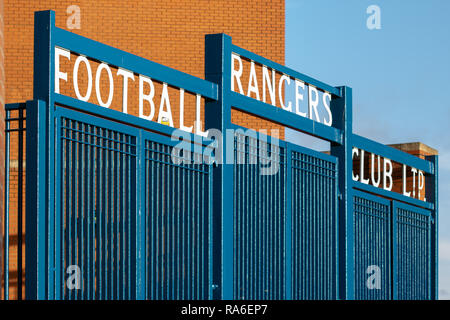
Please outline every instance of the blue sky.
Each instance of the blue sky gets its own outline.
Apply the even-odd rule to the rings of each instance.
[[[450,218],[447,213],[450,208],[450,162],[450,138],[448,133],[450,116],[450,102],[448,96],[450,90],[450,0],[315,0],[286,0],[286,65],[294,69],[334,86],[345,85],[353,87],[353,106],[354,132],[386,144],[419,141],[439,150],[440,231],[440,299],[450,299]],[[368,30],[366,23],[369,16],[365,11],[371,4],[381,8],[381,30]],[[290,131],[287,135],[287,139],[298,141],[305,138]],[[324,145],[308,139],[303,142],[321,150]]]

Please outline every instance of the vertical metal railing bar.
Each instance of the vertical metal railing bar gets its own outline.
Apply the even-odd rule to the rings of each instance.
[[[111,173],[112,165],[111,137],[112,133],[110,130],[105,130],[105,155],[106,159],[105,172],[105,217],[104,221],[105,233],[105,248],[104,252],[105,264],[105,299],[111,299],[111,290],[112,282],[111,284],[112,271],[111,267],[112,255],[111,257],[112,249],[112,210],[111,206],[112,196],[112,177]]]
[[[332,257],[334,256],[333,245],[335,243],[334,234],[334,229],[333,227],[335,222],[332,208],[334,203],[332,195],[334,190],[333,189],[334,183],[333,178],[333,172],[332,168],[333,164],[329,162],[325,162],[325,171],[326,175],[325,182],[327,187],[325,189],[325,200],[327,213],[330,217],[325,217],[325,228],[328,236],[326,238],[325,245],[328,249],[325,262],[327,266],[326,276],[325,280],[326,284],[326,295],[327,299],[335,299],[333,292],[334,292],[335,288],[335,283],[331,275],[335,272],[334,265]]]
[[[190,298],[194,300],[196,295],[195,280],[195,271],[196,267],[195,262],[195,253],[196,241],[195,234],[196,236],[195,221],[195,174],[193,170],[188,172],[190,186],[189,190],[191,190],[190,194],[190,198],[191,198],[189,211],[190,213],[189,219],[190,223],[190,237],[191,243],[189,247],[190,255],[189,259],[190,261],[190,291],[191,289]],[[189,169],[194,169],[194,164],[189,165]],[[192,159],[192,152],[191,154],[191,161]]]
[[[265,261],[264,265],[265,283],[265,299],[270,299],[271,292],[270,281],[270,238],[269,234],[270,230],[270,196],[266,195],[271,193],[269,188],[270,184],[270,176],[264,176],[264,185],[265,205],[264,211],[265,221]]]
[[[78,237],[79,241],[78,248],[78,265],[81,271],[82,283],[80,284],[81,290],[76,290],[79,299],[85,299],[85,283],[84,279],[85,273],[85,258],[84,254],[85,240],[84,230],[85,208],[85,169],[84,152],[85,146],[84,142],[85,134],[85,123],[79,123],[79,141],[78,145],[79,150],[78,155],[78,173],[80,177],[78,182],[79,198],[79,203],[78,220],[77,218],[78,226]]]
[[[127,236],[127,260],[126,267],[128,288],[127,293],[127,299],[132,299],[132,286],[133,280],[131,274],[131,241],[132,237],[131,232],[131,216],[133,213],[131,208],[132,204],[132,193],[131,195],[132,183],[131,178],[133,174],[132,169],[131,162],[131,158],[130,154],[131,154],[133,150],[131,146],[132,140],[131,136],[127,136],[127,145],[126,168],[126,178],[127,210],[127,226],[126,224],[127,232],[126,230]]]
[[[201,225],[202,215],[203,215],[201,194],[203,190],[200,178],[204,174],[199,170],[202,170],[201,165],[197,157],[198,163],[197,161],[196,168],[200,171],[196,171],[197,181],[196,185],[197,189],[197,229],[196,227],[197,235],[197,270],[196,274],[197,280],[197,299],[203,299],[201,287],[202,283],[201,266],[202,268],[201,262],[203,243],[200,238],[204,235]],[[197,156],[198,158],[198,153]]]
[[[241,192],[244,194],[243,199],[243,209],[241,213],[243,222],[245,238],[244,245],[242,261],[239,262],[243,264],[243,292],[242,299],[247,299],[249,292],[248,293],[249,283],[248,277],[249,275],[249,269],[248,260],[250,252],[249,245],[249,218],[248,214],[249,206],[248,199],[249,195],[248,192],[249,184],[244,182],[248,181],[248,167],[245,165],[249,162],[248,137],[242,136],[242,143],[243,161],[241,165],[243,170],[243,174],[241,178],[242,179],[243,189]]]
[[[273,176],[271,173],[269,176],[269,192],[270,196],[269,197],[270,201],[269,212],[269,235],[268,233],[269,239],[270,265],[269,269],[270,279],[270,294],[269,299],[272,300],[275,298],[275,279],[274,275],[275,269],[275,254],[274,250],[275,246],[275,240],[273,236],[275,228],[274,214],[275,200],[276,202],[275,196],[275,192],[274,185],[275,187]],[[266,153],[268,146],[264,145]]]
[[[73,198],[73,181],[73,152],[73,135],[72,120],[67,119],[67,123],[68,131],[68,136],[70,140],[68,140],[68,152],[67,156],[68,160],[68,177],[69,175],[67,186],[68,199],[67,206],[67,229],[67,249],[66,270],[72,264],[72,244],[71,239],[73,239],[72,234],[72,219],[73,205],[75,202]],[[66,292],[68,300],[72,299],[72,291],[67,287]]]
[[[161,150],[160,159],[162,161],[161,170],[162,187],[161,188],[162,193],[161,194],[161,224],[162,222],[161,229],[161,280],[162,288],[161,295],[162,299],[168,299],[169,295],[169,283],[167,275],[168,263],[168,254],[167,250],[169,238],[168,235],[168,224],[169,226],[167,207],[167,203],[168,183],[166,182],[167,178],[167,168],[165,156],[167,146],[163,145],[160,145]]]
[[[185,169],[180,167],[181,185],[181,206],[182,210],[181,219],[181,247],[180,254],[181,258],[180,261],[182,262],[181,266],[181,270],[180,274],[182,275],[180,282],[181,291],[180,295],[182,299],[186,299],[186,283],[185,279],[187,278],[186,270],[185,255],[186,223],[185,221],[186,213],[186,199],[185,194],[186,196],[185,183],[186,185],[185,178]],[[186,157],[184,149],[182,158],[184,159]]]
[[[197,224],[198,212],[198,208],[196,204],[198,191],[197,178],[196,180],[197,175],[196,171],[192,171],[190,175],[192,179],[192,212],[191,210],[192,218],[192,228],[193,232],[192,237],[192,289],[192,299],[198,299],[198,293],[197,282],[198,278],[197,269],[197,261],[198,237],[198,228]],[[196,170],[197,166],[194,161],[190,168]],[[191,159],[195,159],[195,154],[191,153]]]
[[[94,232],[93,206],[95,197],[94,190],[93,172],[95,171],[93,164],[94,159],[93,150],[93,128],[92,124],[87,126],[89,134],[87,138],[87,143],[89,144],[87,150],[87,163],[88,167],[87,180],[87,201],[88,203],[87,214],[87,269],[87,298],[89,300],[94,299],[94,269],[93,264],[95,260],[93,252],[95,245],[93,236]]]
[[[300,284],[299,288],[300,290],[300,294],[299,299],[304,299],[306,296],[307,285],[309,280],[307,276],[306,264],[308,257],[309,252],[308,251],[306,238],[307,222],[307,210],[305,198],[303,192],[300,192],[301,189],[305,189],[307,191],[305,187],[306,172],[302,169],[303,163],[297,160],[299,167],[298,171],[297,169],[297,174],[299,174],[300,180],[298,191],[300,194],[300,207],[297,213],[298,220],[301,225],[301,234],[298,236],[301,240],[301,250],[298,254],[299,265],[301,269],[301,276],[298,280]],[[299,159],[303,159],[304,155],[302,153]],[[302,166],[299,165],[302,164]]]
[[[109,170],[110,166],[109,147],[109,130],[103,128],[103,135],[102,139],[103,143],[103,163],[104,161],[103,170],[103,187],[102,197],[103,209],[101,214],[102,218],[102,234],[103,240],[102,253],[103,257],[102,260],[103,282],[103,287],[102,291],[104,300],[109,300],[109,256],[108,254],[110,242],[109,239],[109,227],[110,207],[109,203],[110,195],[110,177]]]
[[[153,271],[153,261],[152,257],[153,247],[152,248],[153,243],[152,236],[153,238],[153,233],[152,229],[153,225],[153,211],[151,205],[153,204],[152,193],[152,187],[153,173],[150,168],[151,168],[152,162],[148,160],[151,159],[151,151],[148,149],[152,149],[149,141],[145,140],[145,158],[146,168],[145,191],[145,204],[146,226],[146,234],[147,232],[146,241],[146,250],[145,248],[146,256],[146,276],[147,282],[146,299],[152,299],[153,291],[153,277],[152,279]]]
[[[6,127],[5,134],[5,178],[4,183],[5,189],[4,200],[5,198],[4,211],[4,228],[3,232],[4,240],[3,242],[4,246],[3,266],[4,270],[4,279],[0,279],[4,281],[4,288],[3,296],[4,300],[9,300],[9,196],[10,162],[10,121],[7,120],[11,117],[11,111],[6,109],[6,119],[5,123]]]
[[[62,135],[61,148],[62,156],[61,173],[62,185],[61,187],[62,191],[62,195],[61,199],[62,203],[61,207],[62,223],[61,227],[62,231],[61,242],[62,240],[61,249],[61,258],[62,262],[61,265],[63,269],[62,274],[65,274],[67,258],[67,251],[66,247],[67,243],[67,213],[68,199],[67,194],[68,194],[67,171],[67,165],[68,143],[67,137],[68,137],[67,121],[65,118],[61,118],[61,127]],[[65,281],[61,281],[61,293],[62,299],[66,299],[66,286]]]
[[[104,184],[103,179],[103,147],[102,149],[103,140],[101,136],[102,131],[100,127],[96,127],[96,131],[97,135],[96,140],[96,196],[96,202],[95,219],[96,223],[95,227],[96,233],[96,299],[99,300],[103,299],[103,283],[102,260],[103,256],[102,251],[103,242],[102,235],[102,224],[103,202],[102,203],[103,190],[102,188]]]
[[[79,144],[77,143],[79,134],[79,122],[74,120],[73,125],[73,163],[73,192],[74,196],[73,197],[74,201],[73,206],[73,215],[72,219],[73,223],[73,234],[72,238],[73,244],[73,256],[72,265],[78,265],[78,250],[79,244],[78,229],[78,214],[80,207],[80,198],[79,200],[80,192],[78,189],[80,176],[79,170],[79,157],[78,159]],[[76,300],[78,296],[78,290],[73,290],[73,299]]]
[[[324,221],[325,238],[324,239],[324,251],[325,255],[324,260],[325,265],[324,274],[324,299],[333,299],[332,292],[334,288],[333,282],[331,276],[330,278],[330,273],[333,267],[332,261],[330,258],[332,255],[332,251],[333,245],[329,242],[333,234],[333,230],[331,226],[333,225],[333,212],[331,209],[332,204],[332,200],[330,196],[330,186],[333,187],[332,172],[330,168],[332,164],[326,161],[323,161],[324,168],[323,169],[324,176],[323,180],[323,184],[324,210],[326,210],[326,215],[323,217]]]
[[[235,214],[236,218],[237,232],[237,238],[235,235],[237,249],[238,253],[234,265],[237,266],[237,290],[234,297],[236,299],[241,299],[242,291],[241,293],[243,280],[242,277],[243,273],[241,267],[244,265],[240,263],[243,255],[243,249],[242,245],[243,241],[240,240],[242,234],[243,236],[241,217],[241,212],[242,208],[240,192],[241,186],[241,174],[242,166],[236,164],[241,162],[236,162],[235,167],[235,171],[237,167],[237,178],[235,182],[236,188],[236,193],[234,194],[234,198],[237,203],[236,213]],[[239,141],[240,136],[236,136],[235,139],[236,149],[235,150],[236,159],[240,160],[242,156],[239,149],[241,145]]]
[[[177,231],[178,241],[176,242],[177,260],[177,267],[176,271],[177,277],[177,290],[176,294],[175,299],[184,299],[184,272],[183,263],[184,237],[184,223],[183,225],[185,211],[184,208],[184,200],[183,181],[184,171],[180,165],[175,168],[176,172],[176,185],[177,195],[176,199],[177,209]],[[180,156],[180,161],[184,161],[183,160]]]
[[[18,136],[18,189],[18,204],[17,208],[18,212],[18,250],[17,259],[18,267],[17,284],[18,300],[22,300],[22,287],[23,265],[22,267],[23,259],[22,249],[23,225],[23,165],[23,147],[24,149],[23,140],[23,108],[19,108],[18,112],[19,114],[19,118],[18,123],[19,127]]]
[[[308,225],[308,229],[307,234],[309,235],[308,244],[308,257],[309,259],[307,267],[308,271],[308,278],[309,278],[307,291],[307,295],[310,299],[314,299],[313,286],[315,282],[314,273],[314,249],[313,245],[314,241],[313,230],[313,201],[311,200],[307,200],[308,204],[308,213],[307,217]],[[306,168],[308,172],[307,177],[308,194],[313,194],[313,184],[311,172],[312,168],[310,161],[311,160],[309,156],[306,156],[307,163]]]
[[[120,201],[121,203],[120,184],[120,153],[122,148],[122,144],[120,141],[122,134],[116,132],[114,135],[115,140],[114,165],[114,213],[115,211],[114,220],[114,241],[115,239],[114,248],[115,246],[114,253],[114,296],[113,294],[115,300],[120,300],[120,282],[119,278],[120,274],[119,268],[120,260],[120,226],[119,228],[121,218]],[[145,149],[141,151],[144,152]]]
[[[279,195],[277,201],[278,212],[277,217],[277,235],[277,244],[276,248],[277,252],[277,264],[278,278],[276,282],[277,286],[277,294],[276,299],[284,299],[283,286],[284,288],[283,279],[284,279],[283,274],[284,257],[281,253],[284,246],[283,238],[284,238],[282,230],[282,221],[285,225],[284,219],[284,215],[285,211],[282,204],[282,194],[281,181],[283,173],[282,172],[283,167],[281,166],[282,160],[280,159],[276,165],[278,168],[278,172],[275,174],[277,182],[277,195]],[[272,152],[278,153],[278,157],[281,157],[281,153],[278,147],[271,147]],[[276,171],[275,170],[274,164],[271,164],[272,171]]]
[[[314,203],[313,201],[315,217],[314,219],[315,227],[315,248],[316,254],[315,259],[316,269],[315,276],[316,274],[315,297],[316,301],[321,298],[320,284],[322,280],[321,277],[321,267],[320,263],[321,253],[320,244],[321,246],[320,223],[320,217],[322,213],[320,210],[320,195],[319,191],[320,183],[319,167],[318,158],[312,157],[312,163],[314,170]]]
[[[100,293],[101,291],[101,277],[100,266],[101,254],[100,247],[101,243],[100,232],[100,217],[99,215],[101,203],[100,200],[101,196],[100,189],[101,160],[100,159],[100,139],[98,136],[100,129],[97,127],[93,129],[97,136],[93,138],[96,143],[96,147],[94,149],[95,160],[96,164],[95,177],[95,207],[94,216],[95,226],[94,224],[95,231],[94,235],[96,251],[95,256],[95,299],[99,300],[101,297]]]
[[[239,210],[238,206],[237,191],[238,182],[237,177],[237,148],[236,135],[234,135],[233,140],[233,159],[234,163],[233,174],[233,196],[234,194],[233,201],[233,222],[234,220],[233,229],[234,234],[233,239],[233,249],[234,253],[233,270],[234,277],[233,282],[233,298],[236,299],[238,288],[239,275],[238,270],[238,265],[237,261],[239,261],[239,257],[240,253],[237,240],[239,224],[238,219],[238,214]]]
[[[201,211],[202,206],[202,202],[200,202],[200,194],[202,189],[200,183],[200,175],[201,175],[200,171],[195,171],[194,175],[196,179],[196,194],[197,206],[195,214],[196,220],[196,229],[195,227],[196,233],[196,299],[202,299],[200,284],[201,284],[200,263],[202,242],[201,241],[201,235],[204,235],[200,232],[202,209]],[[194,164],[195,169],[200,170],[202,169],[199,164],[198,159],[198,154],[194,154],[194,156],[197,160]]]
[[[239,185],[239,193],[238,197],[240,198],[240,209],[238,213],[238,216],[240,220],[240,229],[239,238],[241,238],[239,242],[239,246],[241,247],[241,254],[240,258],[237,263],[239,264],[240,273],[239,294],[238,299],[244,299],[245,295],[245,263],[243,262],[246,256],[245,249],[246,244],[245,221],[245,216],[243,215],[245,202],[245,198],[242,194],[244,191],[245,186],[243,184],[245,172],[245,160],[246,156],[245,151],[245,141],[243,141],[244,137],[239,135],[239,155],[240,159],[239,166],[240,170]]]
[[[250,212],[249,210],[251,225],[251,229],[250,233],[251,241],[251,250],[252,254],[250,258],[251,274],[249,278],[251,282],[250,287],[250,299],[256,299],[257,291],[257,283],[256,260],[259,248],[256,247],[257,242],[256,241],[257,214],[256,211],[256,176],[260,169],[261,164],[257,157],[259,145],[259,142],[257,138],[249,138],[249,162],[248,166],[249,172],[250,202]]]
[[[121,175],[120,176],[121,210],[121,218],[120,222],[121,234],[120,240],[121,254],[120,272],[121,298],[125,300],[128,298],[126,294],[126,289],[130,285],[126,285],[127,281],[126,272],[127,246],[126,241],[126,220],[128,215],[127,206],[126,181],[127,177],[126,164],[126,156],[127,148],[126,141],[127,137],[125,134],[121,134],[121,150],[122,152],[120,156]],[[146,210],[147,215],[150,210]]]
[[[335,299],[335,282],[333,279],[332,274],[337,274],[337,273],[334,267],[334,262],[333,258],[335,253],[334,252],[335,234],[335,230],[333,227],[336,223],[335,219],[335,215],[333,213],[334,199],[332,195],[335,193],[334,187],[335,183],[333,178],[334,174],[333,169],[332,171],[333,164],[329,162],[325,162],[326,164],[326,172],[327,176],[325,180],[327,185],[325,196],[326,197],[327,211],[330,217],[325,219],[326,223],[326,228],[328,235],[326,239],[325,246],[330,249],[327,253],[326,263],[328,267],[326,275],[327,291],[327,299]]]
[[[105,247],[105,239],[104,234],[105,230],[104,226],[105,212],[105,193],[104,188],[106,187],[105,182],[105,141],[104,137],[105,133],[105,129],[99,128],[99,159],[100,164],[99,169],[99,179],[98,183],[99,187],[99,206],[97,214],[98,218],[99,231],[98,235],[99,239],[99,258],[98,256],[99,264],[98,268],[99,272],[99,300],[105,300],[105,285],[106,279],[104,274],[105,268],[105,259],[104,255]]]
[[[300,268],[301,266],[301,277],[302,278],[298,279],[301,285],[299,286],[300,290],[300,294],[299,299],[305,299],[307,292],[307,288],[309,280],[307,276],[307,271],[306,266],[309,255],[306,238],[307,234],[307,211],[306,200],[304,194],[306,193],[298,191],[300,194],[300,207],[297,213],[298,218],[301,225],[301,235],[298,237],[301,238],[301,250],[298,257],[299,263]],[[307,193],[306,184],[306,173],[303,169],[304,164],[296,159],[300,169],[296,170],[300,177],[300,183],[301,189],[304,189]],[[304,156],[302,153],[300,156],[300,160],[303,160]]]
[[[172,282],[171,287],[172,291],[171,294],[170,299],[175,299],[176,293],[177,284],[178,282],[176,278],[175,269],[176,269],[175,264],[175,258],[176,252],[175,245],[177,233],[177,226],[175,222],[176,216],[178,216],[178,212],[175,207],[176,202],[175,197],[175,193],[174,191],[176,187],[176,183],[175,181],[176,177],[175,170],[176,170],[175,166],[171,166],[171,179],[172,177],[170,192],[171,190],[171,200],[170,213],[172,218],[171,229],[172,229],[171,234],[171,276]]]
[[[256,184],[255,193],[256,197],[255,210],[256,211],[255,218],[257,225],[256,234],[257,238],[257,242],[254,243],[257,249],[257,260],[255,260],[256,264],[257,274],[257,278],[255,278],[255,282],[258,284],[257,289],[257,295],[254,299],[263,299],[264,295],[264,290],[263,277],[262,273],[265,272],[265,268],[263,264],[262,256],[263,252],[262,247],[263,236],[264,237],[262,229],[264,222],[261,216],[261,210],[263,210],[261,204],[261,200],[266,196],[262,191],[262,186],[263,176],[261,172],[261,168],[262,166],[261,161],[257,161],[256,176]],[[261,145],[256,145],[255,153],[261,154]]]
[[[115,296],[116,286],[115,279],[114,275],[116,271],[115,267],[116,245],[115,247],[116,239],[115,227],[116,223],[116,204],[117,196],[115,192],[117,182],[115,173],[116,169],[115,157],[117,148],[115,141],[116,133],[110,130],[110,142],[109,140],[110,147],[109,158],[110,156],[109,177],[110,182],[109,185],[110,190],[109,193],[110,198],[109,211],[109,230],[110,234],[109,239],[110,243],[109,247],[110,249],[108,253],[109,259],[109,271],[110,275],[109,282],[110,286],[109,295],[109,300],[118,300]]]
[[[253,190],[253,182],[254,167],[253,163],[254,159],[253,154],[254,150],[253,149],[254,139],[249,137],[248,142],[248,163],[246,164],[247,168],[248,176],[248,187],[249,191],[248,198],[248,206],[249,210],[247,212],[249,223],[249,248],[250,254],[247,258],[248,260],[247,262],[249,267],[248,282],[248,294],[247,298],[254,299],[254,283],[255,285],[254,276],[254,266],[253,262],[255,253],[254,242],[254,213],[253,206],[254,204],[253,199],[254,195]]]
[[[145,299],[151,299],[151,285],[152,281],[151,274],[149,270],[151,270],[151,265],[152,261],[151,256],[151,243],[152,245],[151,237],[152,235],[150,230],[151,220],[151,215],[152,213],[149,205],[150,201],[150,190],[149,183],[151,178],[150,171],[149,150],[148,141],[144,139],[144,149],[145,155],[144,159],[145,163],[145,177],[144,184],[140,187],[145,189],[145,226],[146,237],[145,248],[145,273],[147,281],[145,295]],[[121,229],[123,229],[122,226],[123,217],[122,215],[121,225]],[[120,274],[122,275],[122,271]],[[120,282],[122,281],[120,278]],[[122,182],[122,176],[121,179]]]
[[[253,241],[254,249],[253,266],[254,278],[253,276],[254,286],[254,290],[253,299],[258,299],[260,296],[261,287],[260,289],[259,272],[258,268],[259,266],[258,261],[261,250],[259,246],[259,213],[258,209],[259,197],[259,193],[258,191],[259,185],[258,181],[261,174],[261,162],[258,156],[260,147],[259,146],[259,142],[260,141],[256,140],[253,147],[254,151],[253,159],[255,164],[253,166],[253,179],[252,183],[253,189],[253,206],[252,204],[253,212],[253,221],[254,225],[253,232]]]
[[[170,201],[170,195],[173,191],[171,183],[171,165],[168,164],[171,163],[169,154],[170,154],[170,146],[164,146],[165,152],[164,160],[166,169],[165,168],[166,178],[166,189],[165,198],[167,222],[166,227],[167,242],[166,245],[166,269],[165,271],[167,287],[167,299],[173,299],[173,278],[171,278],[171,273],[170,273],[172,262],[171,258],[172,238],[173,215],[172,204]]]
[[[294,167],[296,163],[293,156],[293,153],[290,149],[288,156],[291,160],[291,167],[287,169],[290,170],[292,187],[291,185],[291,203],[287,204],[291,206],[292,226],[292,230],[288,230],[285,232],[291,232],[291,243],[292,241],[291,250],[291,262],[293,267],[291,268],[292,292],[292,299],[295,300],[297,299],[297,295],[298,285],[297,280],[298,270],[297,251],[296,249],[299,244],[299,240],[297,239],[298,233],[297,221],[296,217],[298,200],[297,202],[298,191],[297,193],[298,178]]]
[[[111,210],[111,219],[110,228],[111,238],[110,236],[111,246],[110,244],[111,251],[109,252],[110,258],[110,271],[111,275],[110,280],[110,300],[116,300],[118,299],[116,294],[117,290],[117,283],[115,277],[117,271],[116,267],[117,253],[117,227],[116,229],[117,221],[117,195],[116,191],[117,185],[117,165],[116,160],[118,147],[117,144],[117,132],[112,131],[111,134],[112,141],[110,142],[112,150],[110,153],[111,164],[110,169],[110,177],[111,181],[110,188],[111,204],[110,202]]]
[[[160,189],[161,185],[160,169],[161,166],[159,161],[157,161],[156,178],[157,176],[156,183],[156,205],[154,213],[156,220],[155,247],[156,251],[155,252],[156,258],[155,281],[156,286],[155,291],[155,299],[161,299],[160,297],[161,287],[160,289],[161,276],[160,272],[161,268],[160,264],[161,248],[160,250],[161,236],[161,231],[160,222],[161,216],[160,201],[161,193]],[[160,155],[159,152],[159,144],[155,144],[157,152],[154,159],[159,160]]]
[[[312,173],[316,172],[315,171],[315,159],[312,157],[310,157],[310,166],[312,186],[311,188],[312,194],[311,208],[312,232],[311,236],[313,237],[312,245],[313,247],[313,255],[312,259],[313,263],[313,275],[312,296],[313,300],[318,300],[317,284],[319,280],[317,274],[318,276],[318,252],[317,243],[316,239],[318,234],[317,227],[317,219],[316,214],[317,210],[316,206],[317,200],[317,175]]]
[[[245,262],[244,262],[246,255],[246,237],[247,235],[245,231],[246,224],[245,223],[245,217],[243,213],[245,212],[245,196],[241,195],[245,192],[245,185],[242,184],[245,180],[245,160],[246,162],[245,137],[243,136],[239,136],[239,144],[240,158],[241,162],[239,164],[240,171],[239,186],[239,196],[241,204],[240,206],[240,210],[238,213],[240,220],[240,231],[239,235],[243,234],[240,241],[241,251],[241,255],[240,259],[238,263],[240,267],[241,279],[239,286],[239,292],[240,294],[239,299],[245,299],[246,292],[245,291],[246,286],[245,279],[246,274],[245,271]]]

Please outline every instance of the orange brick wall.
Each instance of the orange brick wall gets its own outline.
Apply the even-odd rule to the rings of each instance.
[[[204,35],[212,33],[225,33],[233,37],[233,43],[284,65],[285,53],[285,0],[178,0],[140,1],[134,0],[124,1],[114,0],[82,1],[50,0],[4,0],[5,56],[5,78],[1,74],[0,85],[6,80],[5,103],[23,102],[33,98],[33,43],[34,11],[53,9],[56,13],[56,26],[140,56],[198,77],[204,78]],[[11,242],[9,266],[13,276],[17,268],[17,193],[17,158],[18,150],[17,135],[13,135],[11,142],[10,225]],[[277,125],[233,111],[233,122],[251,128],[282,129]],[[80,9],[80,29],[68,29],[67,21],[71,14],[66,12],[70,5],[77,5]],[[194,99],[186,96],[185,125],[191,126],[195,118]],[[178,93],[172,90],[170,94],[175,127],[179,123]],[[122,83],[115,83],[115,94],[111,108],[121,110]],[[70,80],[66,83],[61,82],[61,92],[74,97],[75,94]],[[129,113],[137,115],[137,104],[131,104],[132,97],[137,92],[129,91]],[[0,152],[2,147],[4,110],[0,107]],[[16,277],[10,281],[10,298],[17,297]],[[73,57],[70,63],[62,64],[63,71],[71,70],[74,62]],[[94,88],[90,102],[97,104]],[[0,161],[0,189],[4,180],[1,176],[2,163]],[[80,91],[84,93],[85,83],[80,82]],[[92,68],[95,76],[96,65],[92,63]],[[155,84],[156,93],[162,87]],[[280,130],[280,137],[284,138],[284,130]],[[106,86],[106,80],[102,85],[102,92]],[[83,78],[81,67],[79,79]],[[123,78],[114,76],[115,80]]]

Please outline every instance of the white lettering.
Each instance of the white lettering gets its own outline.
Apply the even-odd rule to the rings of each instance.
[[[62,56],[70,60],[70,51],[61,48],[55,47],[55,84],[54,82],[55,89],[55,93],[60,93],[60,85],[59,80],[61,79],[65,81],[67,81],[67,73],[65,72],[61,72],[60,69],[60,57]]]
[[[111,70],[109,66],[105,63],[101,63],[98,67],[97,69],[95,83],[97,100],[102,107],[109,108],[111,105],[114,94],[114,84]],[[100,82],[101,76],[103,70],[107,70],[106,71],[108,75],[109,83],[109,94],[108,99],[105,103],[102,99],[101,94]]]
[[[92,70],[88,59],[84,56],[78,56],[75,62],[73,72],[73,78],[74,88],[76,96],[79,100],[87,102],[90,98],[92,91]],[[85,64],[87,71],[88,78],[87,85],[87,90],[85,96],[82,96],[79,91],[78,78],[78,72],[81,61]]]
[[[155,107],[153,99],[154,97],[155,92],[153,83],[151,79],[145,76],[140,75],[139,78],[139,117],[144,119],[151,120],[153,119],[155,112]],[[147,115],[144,114],[144,100],[149,102],[150,108],[150,113]],[[144,83],[147,83],[150,87],[150,91],[148,94],[144,94]]]
[[[128,79],[132,79],[133,81],[135,80],[133,72],[131,72],[127,70],[119,68],[117,74],[117,75],[122,76],[123,76],[123,85],[122,104],[122,112],[127,113],[127,107],[128,89]]]

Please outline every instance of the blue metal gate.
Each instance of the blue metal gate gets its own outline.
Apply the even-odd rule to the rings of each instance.
[[[391,299],[392,291],[392,283],[391,278],[392,274],[391,265],[391,208],[390,201],[366,193],[355,191],[353,204],[354,209],[355,259],[355,298],[359,300],[381,300]],[[369,277],[374,272],[380,272],[381,281],[379,289],[371,287],[370,283],[368,284]]]
[[[54,12],[37,12],[35,24],[35,45],[34,100],[26,102],[26,298],[31,299],[437,299],[437,272],[438,174],[437,157],[421,159],[353,134],[352,129],[352,90],[347,87],[333,87],[231,44],[231,38],[223,34],[207,35],[205,43],[205,80],[197,78],[82,37],[55,27]],[[221,141],[214,141],[188,132],[187,148],[177,150],[180,139],[172,137],[176,129],[60,94],[55,91],[55,47],[69,49],[77,54],[114,66],[137,72],[148,78],[205,98],[205,128],[222,132]],[[328,95],[334,122],[329,126],[231,90],[231,63],[233,55],[303,82]],[[352,179],[352,148],[358,148],[422,171],[426,181],[426,202]],[[238,126],[231,121],[232,109],[275,122],[330,142],[330,154],[317,152]],[[78,268],[81,276],[79,289],[73,290],[67,281]],[[8,110],[19,109],[19,131],[23,132],[23,104],[7,105]],[[5,299],[8,292],[8,262],[5,266]],[[6,211],[5,244],[10,240]],[[377,272],[381,281],[372,281],[371,276]],[[9,258],[9,245],[5,246],[5,257]],[[7,171],[6,187],[12,183]],[[8,127],[8,140],[13,129]]]
[[[337,171],[337,158],[292,145],[290,149],[291,155],[292,214],[292,298],[300,300],[312,299],[317,300],[329,300],[336,299],[338,286],[337,278],[338,248]]]
[[[46,275],[48,283],[46,296],[68,299],[136,299],[139,292],[149,299],[210,299],[212,259],[211,222],[212,217],[211,202],[211,165],[203,161],[203,151],[200,146],[200,153],[184,151],[178,164],[172,160],[172,151],[176,143],[166,136],[129,126],[58,106],[55,113],[56,187],[55,219],[46,226],[31,217],[26,221],[28,225],[36,224],[47,229],[50,236],[46,245],[48,253],[48,264],[53,266]],[[71,290],[66,284],[67,272],[72,265],[81,269],[80,290]],[[45,104],[28,103],[30,117],[28,134],[31,142],[37,145],[33,110],[45,111]],[[29,281],[26,292],[31,295],[37,284]],[[26,234],[29,239],[36,236],[31,231]],[[27,251],[31,259],[33,247]]]
[[[256,135],[252,136],[238,133],[235,136],[235,144],[234,155],[235,159],[234,172],[234,261],[235,274],[234,283],[234,298],[239,299],[283,299],[285,295],[285,255],[286,209],[286,148],[263,142]],[[272,165],[269,172],[265,175],[261,173],[261,168],[268,153],[277,154],[277,160]],[[259,157],[261,151],[265,156]]]
[[[395,283],[396,287],[397,299],[402,300],[427,300],[432,298],[431,287],[431,233],[432,221],[430,211],[415,207],[402,203],[394,202],[393,208],[394,220],[394,232],[395,250],[394,265],[396,273]]]

